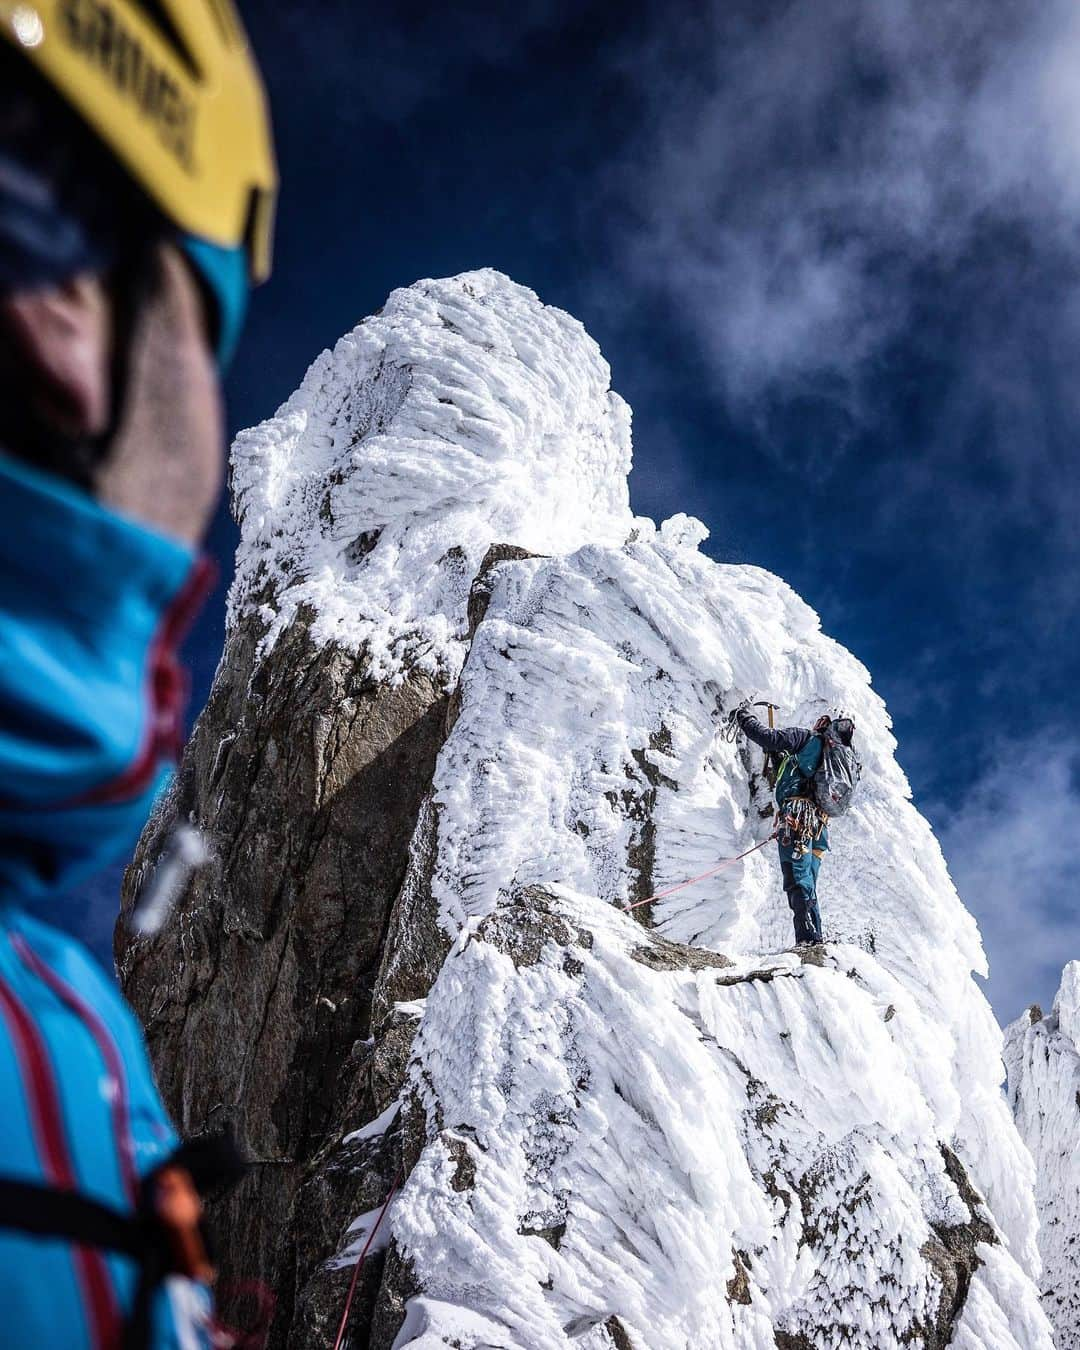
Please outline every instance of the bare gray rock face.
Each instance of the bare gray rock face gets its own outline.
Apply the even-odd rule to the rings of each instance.
[[[353,1215],[381,1201],[397,1166],[384,1148],[373,1159],[323,1158],[348,1128],[375,1115],[398,1092],[411,1038],[389,1031],[376,1050],[372,1041],[372,1002],[392,908],[409,866],[409,848],[444,733],[448,700],[428,675],[416,674],[391,689],[366,680],[363,662],[336,648],[315,648],[301,613],[278,644],[273,662],[256,663],[258,634],[250,620],[233,627],[211,698],[186,753],[176,788],[145,834],[128,877],[127,903],[177,821],[194,821],[213,842],[213,861],[193,881],[173,922],[153,941],[132,942],[118,929],[118,961],[124,986],[146,1026],[162,1091],[186,1137],[230,1128],[254,1165],[248,1179],[214,1211],[226,1287],[257,1279],[272,1290],[279,1304],[278,1327],[287,1327],[310,1272],[336,1249],[343,1214]],[[422,970],[423,952],[413,952],[412,971]]]

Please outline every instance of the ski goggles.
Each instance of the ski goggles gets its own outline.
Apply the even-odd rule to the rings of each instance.
[[[226,247],[189,234],[180,238],[180,246],[201,280],[213,304],[215,313],[215,355],[219,370],[224,374],[231,363],[246,317],[250,288],[250,269],[248,252],[244,246]]]

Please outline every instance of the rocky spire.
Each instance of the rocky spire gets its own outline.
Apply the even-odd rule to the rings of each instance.
[[[597,348],[578,323],[492,271],[410,286],[318,360],[280,413],[233,446],[233,493],[242,535],[225,655],[174,792],[150,825],[128,879],[129,902],[179,820],[198,825],[214,849],[163,936],[119,949],[125,984],[146,1021],[164,1092],[186,1133],[233,1126],[257,1163],[249,1182],[214,1211],[235,1280],[261,1278],[279,1298],[273,1345],[331,1343],[356,1256],[393,1181],[402,1182],[352,1307],[351,1345],[674,1348],[939,1345],[1046,1350],[1051,1340],[1037,1297],[1031,1166],[999,1091],[1001,1036],[971,973],[985,968],[980,941],[895,760],[887,715],[857,660],[821,633],[815,614],[780,580],[756,568],[718,565],[697,550],[708,531],[685,515],[657,527],[628,510],[629,417]],[[821,885],[828,948],[795,954],[774,860],[765,849],[702,885],[626,913],[623,907],[768,837],[771,826],[756,752],[716,738],[716,716],[753,691],[767,692],[801,726],[834,705],[853,714],[866,771],[857,807],[836,826]]]

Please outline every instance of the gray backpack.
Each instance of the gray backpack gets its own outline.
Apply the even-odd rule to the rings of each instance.
[[[821,762],[809,781],[810,793],[817,806],[829,817],[842,816],[848,809],[861,776],[862,767],[852,747],[846,746],[827,731],[821,735],[823,750]]]

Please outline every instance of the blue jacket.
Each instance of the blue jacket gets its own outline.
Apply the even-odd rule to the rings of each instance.
[[[778,806],[782,806],[793,797],[806,794],[807,783],[820,765],[824,749],[822,739],[811,730],[797,727],[777,729],[767,727],[751,713],[744,710],[737,714],[738,725],[747,737],[779,760],[780,767],[775,786],[775,796]],[[828,830],[826,825],[815,840],[815,848],[828,850]]]
[[[46,922],[55,896],[131,850],[156,795],[167,781],[179,740],[183,685],[174,650],[192,604],[205,591],[205,573],[188,548],[110,513],[73,487],[0,456],[0,1179],[71,1191],[125,1214],[134,1213],[142,1178],[176,1148],[176,1136],[157,1092],[140,1028],[112,981],[78,942]],[[14,1347],[116,1347],[136,1289],[137,1263],[128,1257],[4,1226],[0,1213],[0,1339]],[[208,1319],[209,1297],[202,1287],[185,1280],[158,1291],[153,1306],[154,1347],[181,1346],[180,1301],[196,1304],[196,1323]]]

